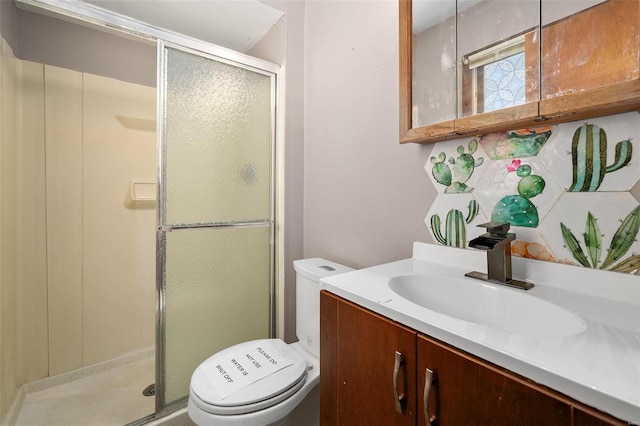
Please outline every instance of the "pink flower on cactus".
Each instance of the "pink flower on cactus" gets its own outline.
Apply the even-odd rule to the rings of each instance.
[[[516,159],[512,160],[511,164],[507,165],[507,168],[508,172],[512,172],[517,170],[517,169],[521,164],[521,160],[519,159]]]

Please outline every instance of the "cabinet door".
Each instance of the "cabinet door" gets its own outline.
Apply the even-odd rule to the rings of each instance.
[[[542,19],[541,52],[542,59],[540,116],[549,119],[548,123],[594,117],[637,109],[640,97],[640,64],[639,60],[640,38],[640,2],[636,0],[590,0],[568,1],[541,0]]]
[[[583,0],[579,2],[560,2],[552,0],[542,0],[540,5],[544,27],[542,34],[542,99],[546,99],[617,84],[640,78],[640,65],[638,59],[640,23],[640,3],[636,0]]]
[[[416,391],[416,335],[414,331],[327,293],[323,291],[321,300],[321,425],[415,425]],[[401,353],[402,365],[395,365],[396,352]],[[402,399],[398,408],[396,395]]]
[[[434,379],[428,399],[428,409],[430,417],[437,416],[439,426],[478,425],[509,426],[571,425],[571,413],[569,405],[556,399],[532,383],[489,364],[482,362],[432,339],[418,335],[418,390],[421,395],[425,385],[425,372],[427,368],[434,372]],[[418,404],[418,425],[425,425],[425,405],[422,396]]]

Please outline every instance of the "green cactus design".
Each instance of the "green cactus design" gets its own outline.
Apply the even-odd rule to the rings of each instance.
[[[568,227],[561,222],[561,230],[562,234],[566,247],[571,251],[574,258],[582,265],[586,267],[591,267],[588,260],[583,251],[580,245],[580,243],[573,234]]]
[[[589,211],[587,216],[586,229],[583,235],[585,245],[589,258],[585,254],[580,243],[572,232],[564,223],[560,223],[563,240],[575,259],[582,265],[589,268],[596,268],[628,273],[640,269],[640,255],[634,253],[626,259],[620,261],[634,242],[640,228],[640,206],[636,206],[625,218],[614,235],[604,261],[599,266],[602,250],[602,236],[596,218]]]
[[[445,232],[444,237],[441,231],[441,220],[438,214],[431,216],[431,227],[435,238],[440,244],[462,248],[466,248],[466,225],[472,222],[478,214],[479,210],[478,203],[474,199],[469,202],[466,219],[460,210],[452,209],[447,213],[445,221]]]
[[[544,189],[546,184],[544,179],[540,176],[531,174],[531,168],[528,164],[520,165],[520,160],[515,160],[511,163],[518,165],[516,173],[521,179],[517,186],[518,195],[508,195],[502,198],[496,205],[493,210],[491,220],[494,222],[508,222],[515,226],[530,227],[534,228],[538,226],[539,222],[539,216],[536,206],[529,199],[539,195]],[[514,166],[510,166],[509,170],[512,171]]]
[[[437,182],[447,187],[444,193],[463,193],[470,192],[473,188],[468,187],[466,183],[472,175],[476,167],[481,166],[484,161],[482,157],[474,159],[473,155],[476,151],[478,147],[478,140],[472,139],[468,144],[468,153],[461,144],[457,149],[458,156],[455,160],[452,156],[448,160],[449,164],[445,163],[446,157],[445,153],[441,152],[437,157],[433,156],[429,159],[433,165],[432,170],[432,174]],[[453,175],[457,179],[453,182]],[[451,165],[454,169],[452,174]]]
[[[594,124],[584,124],[575,131],[572,141],[572,147],[571,152],[573,168],[573,182],[568,191],[573,192],[593,192],[598,189],[607,173],[615,172],[628,164],[632,156],[632,148],[631,139],[623,140],[617,143],[615,149],[615,158],[613,164],[606,166],[607,160],[607,138],[605,130]]]
[[[598,225],[597,220],[589,211],[587,217],[586,230],[584,234],[583,233],[585,243],[592,265],[597,265],[601,256],[602,244],[602,235]]]
[[[606,257],[602,264],[601,268],[605,269],[621,258],[629,249],[635,240],[640,226],[640,206],[638,206],[624,219],[612,239],[612,241]]]

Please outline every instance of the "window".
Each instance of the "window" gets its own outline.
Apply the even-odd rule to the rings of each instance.
[[[504,108],[524,104],[527,100],[527,61],[525,47],[526,33],[464,57],[463,62],[463,115],[467,115],[498,110]]]
[[[483,81],[484,93],[484,111],[486,112],[500,109],[525,103],[525,70],[524,51],[489,64],[485,65],[483,72],[484,77]]]

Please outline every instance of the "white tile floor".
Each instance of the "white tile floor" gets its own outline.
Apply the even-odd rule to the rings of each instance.
[[[155,404],[154,397],[143,396],[141,391],[154,382],[155,357],[151,356],[130,363],[69,382],[27,394],[17,417],[16,426],[121,426],[153,413]]]

